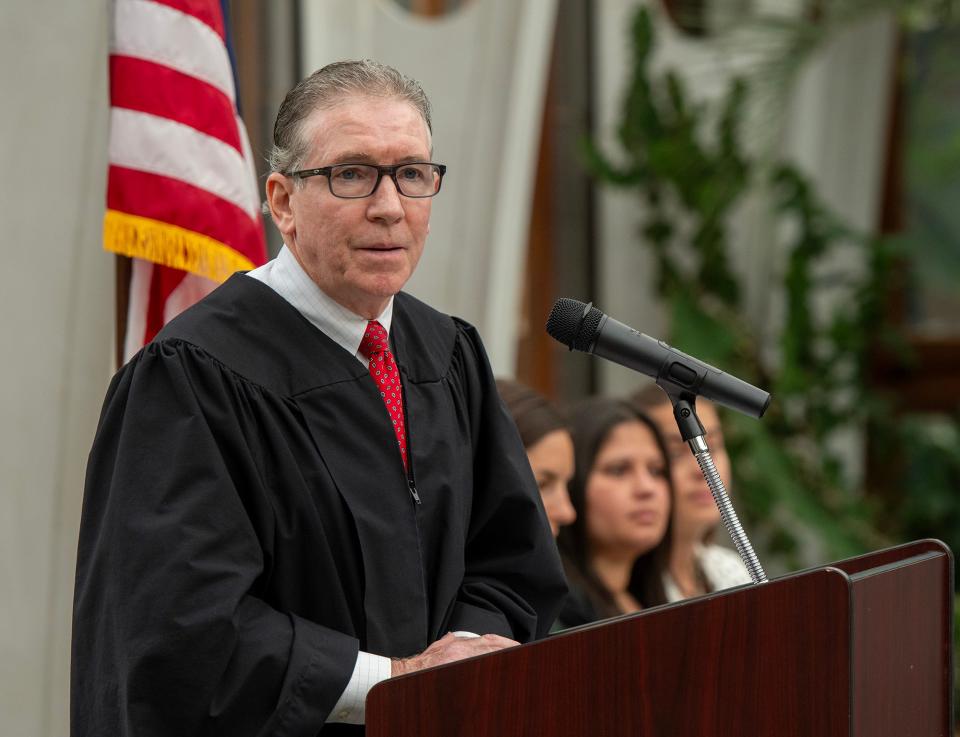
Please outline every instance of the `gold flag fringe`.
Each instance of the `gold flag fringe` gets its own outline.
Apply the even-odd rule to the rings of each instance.
[[[104,249],[122,255],[142,259],[199,275],[221,283],[236,271],[253,269],[254,265],[249,259],[227,245],[200,233],[156,220],[108,209],[104,218]]]

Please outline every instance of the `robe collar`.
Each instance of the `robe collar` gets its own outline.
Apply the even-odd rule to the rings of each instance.
[[[290,250],[284,245],[275,259],[262,266],[247,273],[247,276],[262,282],[273,289],[310,322],[336,343],[366,366],[369,361],[359,350],[368,323],[367,319],[347,309],[324,292],[307,274]],[[391,297],[382,313],[375,318],[386,331],[389,337],[392,322],[394,298]]]
[[[184,340],[200,348],[241,376],[288,396],[335,383],[361,379],[368,376],[366,367],[276,292],[261,281],[238,272],[198,303],[167,324],[154,341]],[[448,374],[455,359],[458,334],[469,327],[437,311],[402,291],[394,297],[390,340],[405,381],[429,382],[442,380]]]

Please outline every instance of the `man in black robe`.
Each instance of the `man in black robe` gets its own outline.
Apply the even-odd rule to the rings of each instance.
[[[88,467],[79,546],[73,635],[72,724],[74,737],[134,735],[324,735],[361,729],[364,696],[372,683],[387,677],[529,641],[547,633],[566,590],[556,550],[522,446],[497,394],[483,346],[474,329],[400,292],[420,257],[444,167],[431,163],[429,106],[418,84],[374,62],[343,62],[319,70],[290,91],[278,114],[267,202],[285,245],[277,259],[249,274],[239,274],[171,323],[116,375],[109,389]],[[368,354],[374,335],[390,336],[385,352]],[[400,380],[381,392],[379,370]]]

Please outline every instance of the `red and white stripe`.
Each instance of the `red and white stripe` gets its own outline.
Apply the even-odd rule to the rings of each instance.
[[[219,0],[116,0],[110,59],[111,98],[110,162],[104,246],[113,251],[141,257],[133,260],[124,355],[125,361],[150,340],[163,324],[214,288],[232,270],[257,266],[265,261],[265,246],[255,170],[244,126],[237,113],[234,77],[226,45],[225,27]],[[181,257],[177,242],[188,243],[210,257],[199,261],[170,261]],[[176,262],[190,272],[171,267]]]

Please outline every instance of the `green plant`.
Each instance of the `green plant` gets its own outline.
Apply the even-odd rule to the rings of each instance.
[[[655,36],[649,12],[640,7],[632,25],[632,72],[617,136],[620,151],[615,161],[590,140],[583,149],[590,170],[605,183],[635,190],[644,205],[640,233],[656,258],[656,289],[669,310],[673,343],[770,391],[776,399],[762,423],[734,414],[727,416],[727,432],[743,514],[769,554],[776,555],[784,568],[815,562],[801,554],[812,538],[819,542],[818,560],[847,557],[898,538],[905,528],[888,525],[881,533],[878,522],[896,518],[865,494],[836,451],[838,437],[862,432],[865,426],[904,450],[906,468],[916,468],[915,459],[934,458],[946,469],[951,459],[933,455],[918,434],[911,445],[904,443],[904,427],[893,418],[890,402],[870,390],[867,359],[878,342],[904,355],[906,346],[898,332],[883,328],[883,309],[896,253],[892,243],[865,236],[844,225],[818,198],[809,182],[794,167],[751,159],[738,141],[749,87],[743,78],[732,81],[718,111],[690,101],[680,76],[671,70],[655,75],[650,68]],[[766,186],[773,195],[773,217],[792,227],[782,279],[783,319],[775,352],[760,338],[766,321],[745,313],[742,285],[730,265],[729,223],[735,207],[753,185]],[[840,254],[851,253],[864,267],[857,276],[831,267]]]

